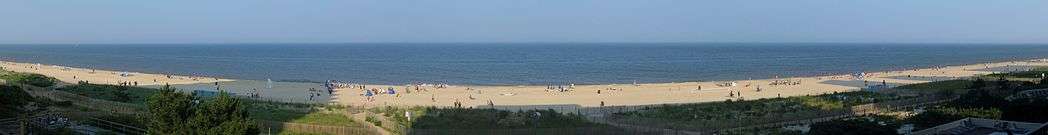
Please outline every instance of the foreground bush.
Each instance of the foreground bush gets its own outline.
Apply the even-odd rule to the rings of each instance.
[[[0,85],[0,118],[11,118],[15,117],[23,111],[22,108],[24,106],[34,99],[27,93],[17,86]]]
[[[240,100],[232,97],[225,93],[222,93],[218,96],[208,101],[199,101],[189,94],[179,93],[167,86],[149,98],[148,103],[149,112],[152,119],[148,126],[148,134],[213,134],[236,135],[252,135],[260,133],[257,126],[252,121]]]

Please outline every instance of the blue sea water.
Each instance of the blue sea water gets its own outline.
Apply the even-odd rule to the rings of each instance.
[[[321,81],[330,79],[379,84],[402,84],[415,81],[428,82],[446,82],[454,84],[508,85],[560,83],[593,84],[606,83],[707,81],[716,80],[728,80],[852,73],[867,71],[877,71],[1019,59],[1040,58],[1048,56],[1048,45],[948,44],[860,44],[816,43],[433,43],[349,43],[345,44],[118,44],[96,45],[0,45],[0,60],[61,65],[75,67],[137,72],[216,76],[225,78],[259,80],[300,80]]]

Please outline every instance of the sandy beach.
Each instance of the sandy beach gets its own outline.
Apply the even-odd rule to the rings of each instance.
[[[989,73],[1023,70],[1035,66],[1048,66],[1048,61],[1040,60],[1030,60],[989,63],[882,72],[866,72],[864,76],[844,75],[729,81],[622,84],[576,85],[572,88],[571,84],[555,84],[551,90],[544,86],[469,86],[451,85],[441,88],[432,85],[417,87],[413,85],[366,85],[366,89],[378,89],[384,91],[389,88],[394,88],[398,94],[376,94],[370,102],[364,95],[364,90],[357,88],[340,88],[330,95],[324,92],[312,101],[357,106],[454,106],[454,102],[460,102],[463,107],[495,105],[499,106],[520,105],[558,105],[601,106],[641,105],[671,103],[688,103],[722,101],[730,99],[753,99],[813,95],[837,92],[857,91],[868,86],[886,84],[891,87],[908,84],[963,78]],[[225,88],[235,93],[247,93],[266,86],[265,81],[240,80],[201,77],[179,76],[130,72],[127,76],[121,76],[122,72],[14,62],[1,62],[5,70],[19,72],[36,73],[54,77],[63,82],[72,83],[79,81],[88,81],[92,83],[115,84],[122,82],[137,82],[140,86],[157,87],[166,83],[185,89],[207,89],[217,82]],[[320,89],[322,84],[277,82],[272,90],[267,90],[262,96],[267,98],[284,99],[292,98],[299,101],[307,100],[309,88]],[[771,84],[779,81],[779,85]],[[563,87],[563,92],[557,87]]]
[[[996,72],[1023,71],[1033,66],[1048,66],[1048,62],[1040,60],[1017,61],[951,66],[900,71],[874,72],[867,72],[866,76],[846,75],[786,78],[751,80],[725,81],[634,84],[578,85],[568,91],[562,93],[556,88],[550,90],[545,86],[449,86],[445,88],[423,87],[427,91],[415,92],[413,86],[367,85],[367,89],[377,88],[384,90],[393,87],[400,95],[379,94],[372,101],[367,101],[362,89],[350,88],[338,89],[333,98],[339,103],[358,106],[453,106],[457,100],[465,107],[472,106],[485,106],[492,104],[499,106],[538,105],[578,105],[587,107],[600,106],[602,102],[606,106],[643,105],[670,103],[688,103],[722,101],[730,99],[754,99],[824,94],[829,93],[855,91],[868,86],[886,84],[890,87],[941,80],[959,79]],[[769,85],[773,82],[786,82],[797,83],[790,85]],[[723,85],[735,82],[735,86]],[[409,88],[411,92],[402,91]]]
[[[111,84],[115,85],[124,82],[136,83],[140,86],[156,86],[168,84],[174,85],[181,84],[190,84],[209,83],[235,81],[231,79],[224,79],[205,77],[182,76],[174,75],[153,74],[132,72],[112,71],[70,67],[54,65],[37,64],[0,61],[0,65],[2,65],[3,69],[8,71],[40,74],[56,78],[60,81],[65,83],[74,84],[80,81],[87,81],[96,84]]]

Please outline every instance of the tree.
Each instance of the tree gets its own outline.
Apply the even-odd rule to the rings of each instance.
[[[1004,108],[1002,109],[1003,113],[1003,119],[1008,120],[1015,121],[1019,121],[1041,123],[1048,122],[1048,115],[1043,115],[1048,113],[1048,99],[1042,98],[1034,98],[1032,99],[1021,99],[1012,101],[1006,104]]]
[[[22,107],[26,105],[33,100],[32,96],[27,93],[17,86],[0,85],[0,118],[8,118],[15,117],[23,111]]]
[[[151,96],[147,101],[147,105],[152,119],[148,125],[148,134],[186,134],[190,133],[188,119],[193,116],[193,96],[186,94],[177,92],[169,86],[164,86],[158,93]]]
[[[243,105],[240,100],[232,97],[223,91],[214,99],[208,102],[203,103],[197,107],[195,117],[191,120],[193,127],[191,128],[198,130],[197,134],[214,134],[237,135],[252,135],[260,133],[255,125],[254,125]]]
[[[192,95],[178,92],[166,85],[160,92],[152,96],[148,100],[148,105],[152,120],[148,127],[149,134],[227,134],[238,135],[259,134],[258,129],[250,118],[241,101],[230,96],[224,92],[214,99],[203,103],[195,104],[196,99]]]

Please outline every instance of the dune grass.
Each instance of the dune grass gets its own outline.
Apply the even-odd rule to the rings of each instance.
[[[0,80],[4,80],[10,83],[18,83],[31,85],[39,87],[48,87],[53,86],[57,83],[55,83],[54,78],[38,74],[26,73],[13,72],[4,70],[0,70]]]
[[[655,118],[681,122],[691,121],[755,119],[808,114],[812,112],[843,110],[851,106],[876,102],[906,98],[893,95],[862,91],[858,91],[823,95],[767,99],[744,101],[740,101],[671,105],[667,105],[642,109],[633,112],[617,113],[616,116],[623,117]]]

